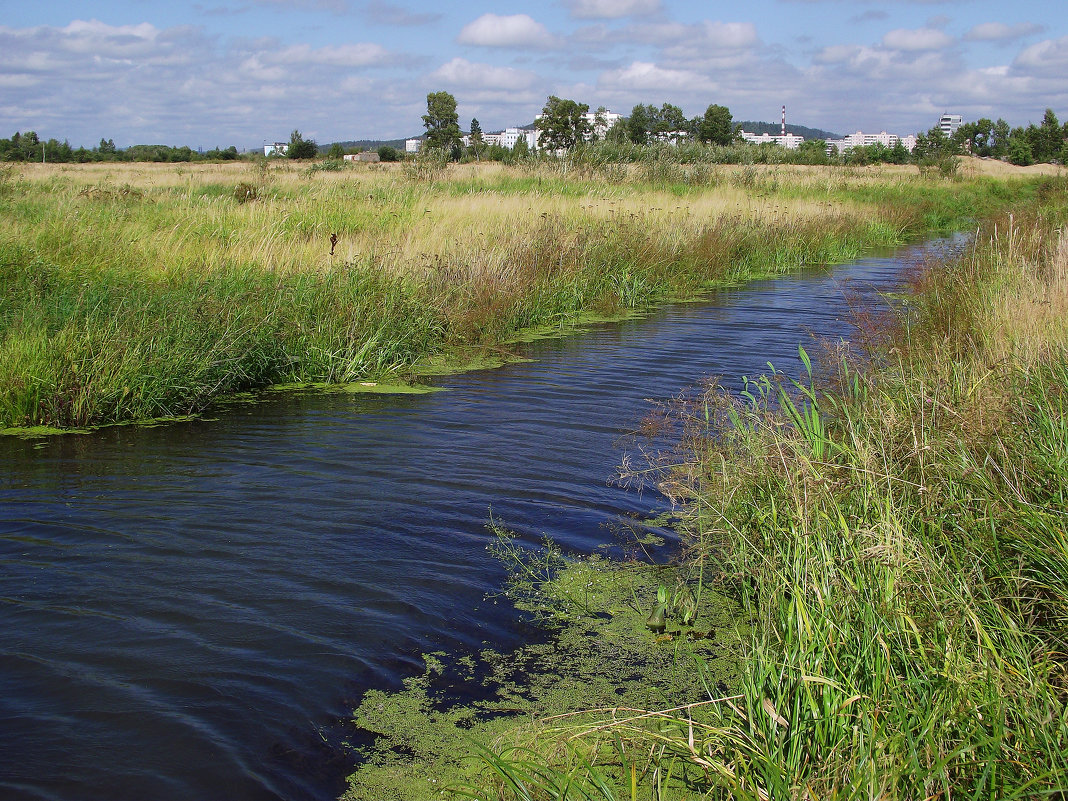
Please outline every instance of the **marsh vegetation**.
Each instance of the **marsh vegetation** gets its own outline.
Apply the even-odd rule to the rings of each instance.
[[[280,384],[409,378],[423,359],[465,348],[492,348],[530,325],[565,328],[586,313],[617,314],[718,285],[854,257],[868,248],[898,245],[933,229],[958,227],[1029,192],[1028,184],[971,179],[957,182],[917,180],[915,172],[755,166],[728,167],[654,160],[637,165],[552,162],[523,165],[444,165],[418,172],[397,165],[328,169],[265,160],[252,164],[182,165],[24,165],[4,168],[0,190],[0,429],[33,426],[65,428],[199,414],[220,396]]]

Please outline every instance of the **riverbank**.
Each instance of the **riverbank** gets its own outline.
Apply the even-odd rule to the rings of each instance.
[[[631,476],[653,476],[685,512],[679,527],[689,546],[675,569],[580,563],[558,573],[565,590],[545,581],[526,608],[573,609],[577,586],[599,588],[562,626],[585,642],[614,642],[617,611],[628,605],[604,599],[637,586],[628,616],[636,656],[619,651],[599,664],[634,663],[641,675],[643,654],[671,652],[673,668],[648,671],[646,681],[669,677],[663,701],[641,704],[620,690],[615,703],[579,695],[540,713],[509,728],[438,707],[419,681],[412,686],[426,707],[408,711],[422,729],[406,741],[404,788],[419,777],[438,780],[472,798],[674,798],[937,797],[955,795],[1033,799],[1068,789],[1068,473],[1068,186],[1060,179],[1042,186],[1033,203],[980,227],[974,247],[952,261],[927,264],[909,274],[910,293],[901,315],[863,321],[865,335],[841,360],[827,359],[796,380],[776,373],[750,383],[744,396],[730,396],[715,385],[650,417],[649,430],[673,432],[677,446],[668,463],[631,465]],[[697,614],[726,614],[729,647],[724,671],[693,650],[677,588],[710,592]],[[453,727],[448,761],[419,762],[421,737],[446,722]],[[567,663],[587,664],[562,647],[544,676],[536,670],[530,687],[574,680]],[[657,607],[656,586],[668,588],[668,638],[646,629],[643,617]],[[357,721],[396,746],[396,729],[374,726],[377,697],[357,713]],[[365,778],[384,765],[384,745],[373,763],[354,776],[350,799],[371,798]],[[466,761],[455,756],[461,729],[473,735]]]
[[[405,169],[344,168],[336,171],[265,163],[261,165],[86,165],[6,168],[0,184],[0,429],[43,427],[63,429],[200,414],[220,398],[277,384],[385,382],[414,378],[427,359],[464,360],[533,326],[565,329],[585,314],[615,315],[716,286],[856,257],[869,249],[896,246],[933,230],[955,228],[1030,195],[1035,184],[975,177],[952,183],[892,171],[748,166],[625,176],[542,165],[528,168],[472,165],[428,177]]]

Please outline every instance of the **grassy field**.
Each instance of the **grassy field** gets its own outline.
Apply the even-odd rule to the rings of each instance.
[[[263,162],[219,165],[21,165],[0,171],[0,430],[38,426],[66,428],[199,414],[219,397],[274,384],[406,380],[427,357],[498,346],[521,329],[535,325],[565,329],[585,314],[614,315],[723,283],[849,259],[868,249],[898,245],[934,230],[957,229],[1034,191],[1030,182],[972,177],[956,182],[921,180],[914,171],[776,167],[578,166],[564,163],[506,168],[499,165],[453,165],[428,171],[405,165],[338,167]]]

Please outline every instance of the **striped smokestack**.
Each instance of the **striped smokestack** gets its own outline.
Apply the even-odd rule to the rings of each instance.
[[[781,133],[784,138],[786,135],[786,107],[784,104],[782,107],[782,126]]]

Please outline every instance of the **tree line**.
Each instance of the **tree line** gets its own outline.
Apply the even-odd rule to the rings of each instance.
[[[34,130],[23,133],[17,131],[10,139],[0,139],[0,161],[80,163],[118,161],[143,162],[188,162],[202,160],[235,160],[240,157],[235,145],[224,149],[215,148],[204,152],[195,151],[187,146],[174,147],[165,145],[135,145],[120,150],[111,139],[101,139],[99,145],[91,149],[83,147],[72,148],[68,141],[59,142],[55,137],[43,141]]]
[[[987,118],[965,123],[949,138],[936,126],[918,136],[918,144],[911,154],[899,142],[894,148],[879,144],[854,148],[842,155],[827,154],[825,140],[807,140],[795,151],[775,157],[806,164],[851,163],[939,163],[961,154],[1000,159],[1022,166],[1051,162],[1068,163],[1068,120],[1062,126],[1053,110],[1047,108],[1041,124],[1013,128],[1003,119],[993,121]],[[617,124],[608,126],[603,106],[589,120],[589,104],[550,95],[535,123],[538,149],[563,153],[599,140],[616,145],[690,142],[723,147],[740,144],[739,129],[726,105],[710,104],[702,115],[687,119],[680,107],[670,104],[637,104]],[[186,146],[136,145],[120,150],[111,139],[102,138],[96,148],[72,148],[68,141],[42,140],[33,130],[0,140],[0,161],[91,162],[116,161],[153,162],[227,161],[241,157],[235,145],[199,152]],[[468,146],[464,146],[455,97],[446,91],[427,94],[427,114],[422,117],[426,132],[423,146],[454,160],[485,160],[508,161],[528,155],[528,143],[522,137],[511,150],[487,143],[477,118],[471,121]],[[299,130],[293,130],[285,156],[291,159],[311,159],[322,155],[314,139],[305,139]],[[405,154],[385,145],[377,150],[382,161],[399,161]],[[329,159],[341,159],[345,152],[338,142],[323,154]],[[753,160],[769,160],[768,145],[756,146]]]
[[[1051,162],[1068,163],[1068,121],[1062,127],[1052,109],[1047,109],[1041,125],[1012,128],[1001,118],[996,123],[986,118],[965,124],[948,138],[937,125],[917,137],[917,147],[910,153],[900,141],[892,147],[880,144],[856,147],[843,154],[828,154],[826,140],[807,140],[787,159],[806,164],[852,163],[899,163],[936,164],[946,168],[946,160],[964,154],[1002,159],[1018,165]],[[693,142],[724,147],[741,144],[739,126],[733,123],[729,107],[711,103],[702,115],[688,119],[677,105],[636,104],[618,123],[609,127],[604,120],[605,108],[598,109],[590,123],[588,104],[550,95],[535,123],[538,149],[554,152],[565,152],[601,139],[606,143],[644,145],[660,142]],[[511,153],[500,147],[487,145],[477,118],[471,121],[468,147],[463,147],[455,96],[441,90],[427,95],[427,114],[422,117],[425,129],[424,147],[448,154],[453,159],[505,160],[526,153],[526,140],[520,139]],[[758,145],[755,160],[761,160],[760,151],[779,146]]]

